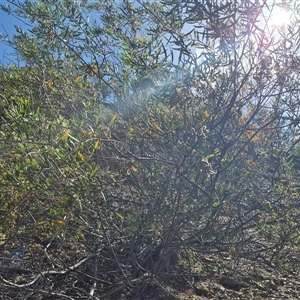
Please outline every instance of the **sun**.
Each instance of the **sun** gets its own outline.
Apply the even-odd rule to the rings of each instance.
[[[273,13],[270,19],[270,25],[273,27],[279,28],[289,24],[291,19],[291,11],[283,9],[281,9]]]

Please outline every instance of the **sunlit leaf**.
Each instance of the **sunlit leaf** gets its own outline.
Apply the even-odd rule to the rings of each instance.
[[[133,173],[137,172],[137,170],[134,166],[130,166],[128,169],[129,172],[133,172]]]
[[[66,223],[64,221],[60,219],[55,219],[57,220],[54,220],[51,222],[59,225],[63,225]]]
[[[93,178],[97,172],[98,170],[98,166],[96,166],[92,171],[89,176],[91,178]]]
[[[48,80],[47,82],[46,80],[46,84],[48,88],[52,91],[54,91],[54,89],[53,85],[52,80]]]
[[[220,205],[220,201],[216,201],[213,203],[213,207],[218,207]]]
[[[77,153],[77,154],[83,163],[85,161],[85,157],[84,156],[79,150]]]
[[[114,114],[108,125],[109,128],[113,128],[112,127],[115,123],[117,118],[117,114]]]
[[[100,140],[97,140],[94,145],[93,149],[96,150],[98,149],[100,144]]]
[[[39,225],[43,225],[47,223],[46,221],[40,221],[35,224]]]
[[[68,130],[60,137],[60,141],[61,140],[65,141],[69,136],[71,132],[72,131]]]
[[[163,131],[160,127],[159,125],[155,124],[154,126],[158,131],[163,132]]]
[[[212,153],[212,154],[206,156],[205,159],[205,160],[209,161],[217,156],[217,154],[216,153]]]
[[[120,213],[116,213],[116,214],[119,218],[123,220],[124,218]]]
[[[209,112],[206,110],[205,109],[203,113],[206,118],[209,118],[210,116]]]

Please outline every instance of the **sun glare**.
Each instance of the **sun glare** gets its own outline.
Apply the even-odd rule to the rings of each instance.
[[[273,14],[273,15],[270,19],[270,25],[273,27],[281,27],[289,24],[291,17],[291,12],[283,9],[282,9],[277,12]]]

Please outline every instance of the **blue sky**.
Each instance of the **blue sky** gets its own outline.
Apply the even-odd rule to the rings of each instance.
[[[0,9],[0,36],[3,35],[8,34],[11,38],[15,32],[15,28],[14,25],[17,25],[24,29],[24,24],[19,20],[11,14],[9,15]],[[6,65],[13,60],[13,57],[9,54],[14,52],[14,50],[7,45],[6,45],[4,41],[0,39],[0,65]],[[274,7],[273,15],[276,16],[272,18],[275,19],[275,23],[274,20],[273,21],[273,26],[278,26],[282,25],[281,23],[286,21],[287,16],[280,15],[280,9],[276,7]],[[3,5],[9,4],[8,1],[2,0],[0,0],[0,4]],[[184,31],[189,31],[189,28],[184,28]],[[13,9],[13,5],[9,5],[12,7]],[[279,14],[278,12],[279,9]],[[288,19],[290,18],[289,16]]]
[[[0,9],[0,34],[3,35],[8,34],[11,38],[15,31],[14,25],[19,25],[20,27],[24,27],[24,26],[21,21],[12,15],[9,15]],[[12,59],[9,54],[14,52],[13,49],[6,45],[3,41],[4,40],[0,40],[0,65],[7,65],[10,61]],[[6,1],[0,0],[0,5],[4,5],[9,3]]]

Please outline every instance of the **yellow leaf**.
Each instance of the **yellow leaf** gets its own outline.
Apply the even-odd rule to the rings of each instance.
[[[46,80],[47,87],[52,91],[54,91],[54,89],[53,85],[52,80],[48,80],[47,82]]]
[[[132,166],[128,168],[128,171],[133,172],[137,172],[137,169],[133,166]]]
[[[81,76],[78,76],[75,80],[76,83],[80,81],[81,80]]]
[[[154,127],[155,125],[155,127],[158,131],[162,132],[164,131],[160,128],[161,127],[155,124]]]
[[[37,225],[43,225],[47,222],[45,221],[41,221],[37,222]]]
[[[75,233],[78,237],[83,238],[85,237],[83,233],[79,231],[76,231]]]
[[[204,116],[207,118],[211,115],[209,113],[206,109],[204,112]]]
[[[95,133],[93,131],[89,131],[84,134],[86,138],[88,136],[89,137],[93,135]]]
[[[60,225],[63,225],[65,222],[63,220],[59,219],[55,220],[53,220],[52,223]]]
[[[82,162],[86,161],[85,160],[85,158],[83,154],[79,151],[77,152],[79,153],[77,153]]]
[[[120,213],[116,213],[116,214],[120,219],[124,219],[124,218]]]
[[[68,130],[60,137],[60,140],[66,140],[70,134],[70,132],[72,131]]]
[[[95,143],[93,149],[94,147],[94,150],[98,149],[98,148],[100,144],[100,140],[97,140]]]

